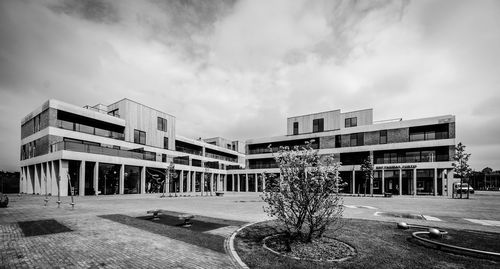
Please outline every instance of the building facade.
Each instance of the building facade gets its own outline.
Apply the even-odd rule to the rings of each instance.
[[[453,183],[452,160],[455,144],[455,117],[450,115],[402,121],[373,122],[373,110],[369,109],[344,113],[338,110],[287,118],[287,135],[241,141],[233,141],[219,137],[195,140],[176,135],[176,118],[171,115],[127,99],[123,99],[113,104],[80,107],[55,100],[49,100],[24,118],[21,123],[21,170],[20,189],[22,193],[73,195],[101,195],[158,192],[168,192],[196,194],[211,194],[217,191],[240,192],[259,192],[264,189],[265,181],[262,174],[280,174],[273,156],[280,146],[304,145],[308,140],[321,155],[332,154],[342,163],[341,176],[345,183],[341,191],[350,194],[364,193],[371,194],[424,195],[452,195],[448,188]],[[367,158],[372,159],[375,167],[374,179],[367,183],[360,170],[360,164]]]

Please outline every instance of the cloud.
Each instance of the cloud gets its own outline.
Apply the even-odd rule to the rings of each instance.
[[[1,142],[0,169],[17,169],[19,146],[20,119],[50,97],[79,105],[101,103],[108,104],[127,97],[177,116],[177,133],[192,138],[218,136],[241,139],[278,135],[286,133],[286,117],[308,113],[335,109],[350,110],[373,107],[376,120],[401,117],[406,119],[447,114],[457,115],[457,139],[468,145],[478,169],[487,166],[500,168],[500,161],[493,157],[500,143],[498,139],[498,87],[500,83],[500,34],[496,28],[500,23],[500,4],[495,1],[308,1],[302,0],[242,1],[155,1],[66,0],[22,1],[7,0],[0,2],[0,111],[4,116],[0,117]]]

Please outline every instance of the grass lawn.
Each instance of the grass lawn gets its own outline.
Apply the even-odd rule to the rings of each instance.
[[[273,222],[259,223],[241,231],[236,238],[235,245],[238,254],[245,263],[251,268],[500,268],[500,259],[492,260],[484,258],[465,256],[439,250],[424,245],[412,238],[411,233],[417,229],[403,230],[397,229],[395,223],[353,219],[345,219],[345,227],[334,236],[329,230],[326,235],[338,238],[354,247],[357,252],[355,257],[346,261],[338,263],[319,263],[296,260],[279,256],[269,252],[262,247],[262,240],[275,232]],[[462,246],[472,245],[477,249],[500,252],[500,234],[447,229],[451,243],[456,244],[461,243]]]
[[[172,218],[174,217],[164,214],[159,216],[161,220],[155,222],[147,220],[152,217],[137,218],[119,214],[113,214],[109,215],[101,215],[100,217],[153,233],[182,241],[191,244],[206,248],[223,253],[225,253],[224,244],[225,237],[218,235],[201,232],[199,231],[206,231],[207,226],[214,227],[221,227],[231,225],[241,225],[241,222],[237,222],[197,216],[198,220],[194,222],[192,228],[177,227],[173,225]],[[177,218],[173,219],[178,223],[181,222]]]

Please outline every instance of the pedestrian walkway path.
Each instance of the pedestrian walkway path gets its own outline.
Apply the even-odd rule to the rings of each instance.
[[[375,210],[378,209],[372,206],[358,205],[344,205],[344,207],[355,209],[358,208],[371,209]]]
[[[494,220],[487,220],[473,219],[469,219],[465,218],[465,220],[470,221],[470,222],[479,224],[489,226],[496,226],[500,227],[500,221]]]

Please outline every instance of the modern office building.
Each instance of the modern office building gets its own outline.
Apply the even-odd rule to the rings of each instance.
[[[176,135],[176,117],[127,99],[123,99],[113,104],[80,107],[55,100],[49,100],[24,118],[21,123],[21,171],[20,188],[23,193],[73,195],[100,195],[157,192],[174,192],[180,194],[211,194],[217,191],[240,192],[261,192],[266,184],[261,174],[278,174],[279,170],[273,158],[273,153],[281,146],[303,145],[307,141],[322,154],[334,154],[337,160],[342,162],[341,176],[345,184],[341,191],[349,193],[416,195],[451,195],[448,189],[453,180],[452,164],[455,142],[455,117],[450,115],[413,120],[396,120],[374,123],[372,109],[343,113],[339,110],[287,118],[287,135],[241,141],[234,141],[218,137],[207,139],[190,139]],[[375,165],[374,179],[366,184],[359,165],[367,158],[371,158]]]

